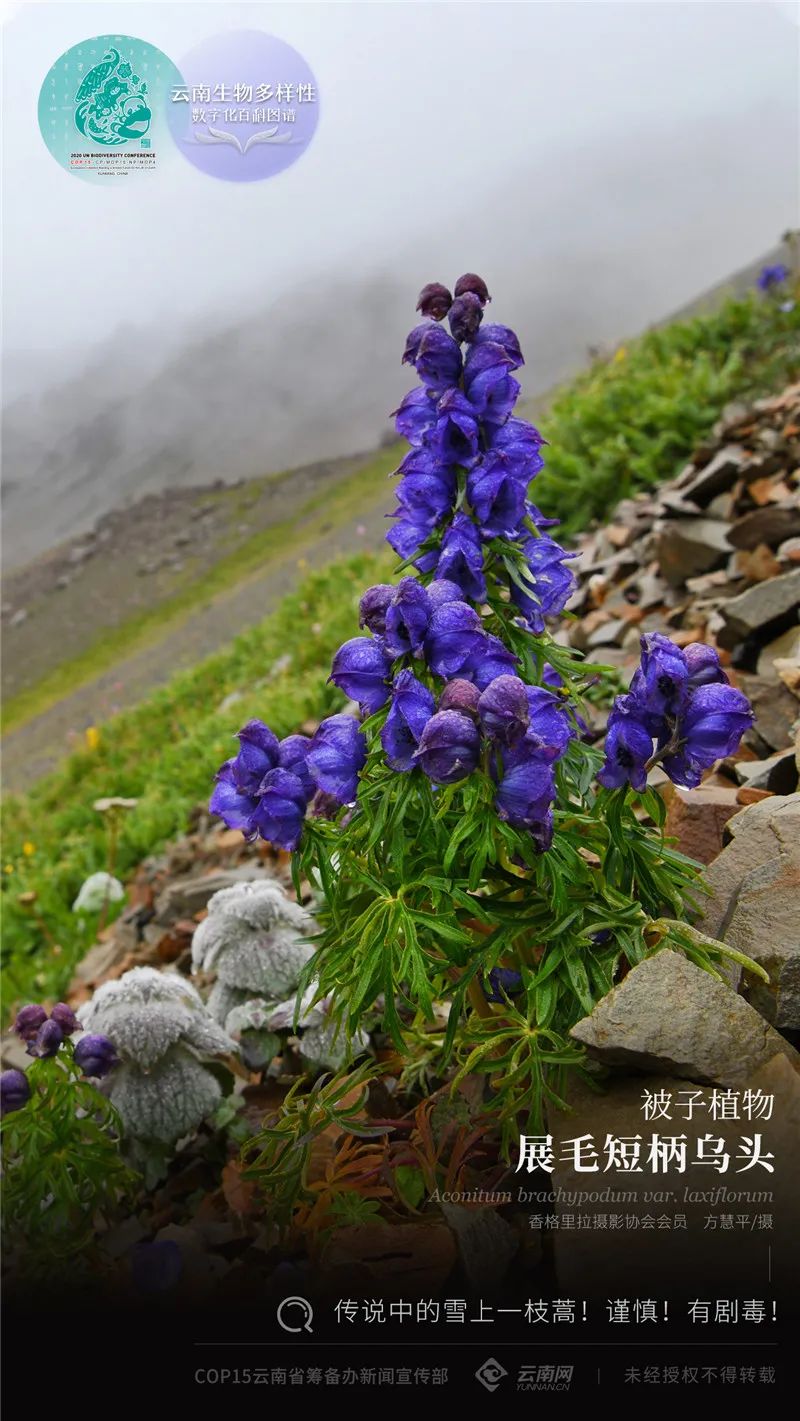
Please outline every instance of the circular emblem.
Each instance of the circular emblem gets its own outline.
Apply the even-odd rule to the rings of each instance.
[[[174,138],[183,156],[202,172],[219,179],[238,182],[252,182],[275,176],[295,163],[311,143],[319,118],[319,94],[316,80],[304,57],[283,41],[259,31],[233,31],[204,40],[180,61],[181,81],[172,91],[169,107],[169,123]]]
[[[65,52],[52,66],[41,87],[38,112],[40,129],[48,149],[64,169],[92,182],[154,171],[171,145],[167,123],[168,102],[173,87],[181,78],[172,61],[155,46],[128,35],[102,35],[83,41]]]

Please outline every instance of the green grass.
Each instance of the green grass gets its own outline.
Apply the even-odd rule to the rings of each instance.
[[[160,640],[167,631],[173,630],[198,609],[248,579],[298,556],[315,541],[330,524],[334,528],[375,503],[381,495],[388,501],[386,480],[399,461],[396,447],[381,451],[367,466],[307,500],[295,517],[258,532],[159,605],[131,617],[100,635],[81,655],[60,664],[30,688],[9,699],[3,706],[3,733],[15,729],[107,670],[110,665]]]
[[[24,796],[7,799],[2,874],[6,1003],[60,993],[92,939],[93,923],[82,926],[69,908],[85,876],[106,864],[107,847],[103,822],[91,807],[96,798],[109,795],[135,796],[140,803],[123,820],[116,867],[122,875],[185,827],[192,808],[208,797],[214,771],[232,750],[231,733],[248,717],[258,714],[282,734],[341,705],[341,697],[326,682],[332,653],[355,630],[357,601],[363,586],[387,576],[395,562],[389,553],[377,557],[357,556],[315,575],[262,624],[238,637],[229,648],[183,674],[138,707],[103,726],[98,748],[71,755],[58,770]],[[709,431],[728,401],[779,387],[800,375],[800,309],[784,315],[766,303],[749,298],[725,303],[718,312],[647,334],[615,359],[595,367],[558,393],[542,426],[549,441],[545,470],[535,488],[536,503],[561,518],[570,533],[609,513],[620,497],[671,477]],[[293,555],[319,531],[319,525],[353,513],[397,459],[390,449],[341,485],[302,529],[283,526],[258,535],[212,570],[201,588],[188,590],[168,605],[173,624],[195,606],[262,569],[270,556]],[[108,664],[123,648],[111,636],[57,676],[60,695]],[[233,690],[244,693],[235,707],[222,716],[219,704]],[[156,632],[150,615],[137,626],[138,644]],[[268,671],[288,652],[291,664],[271,679]],[[124,650],[130,651],[132,622],[124,630]],[[31,890],[38,896],[33,906],[19,902]]]
[[[544,513],[562,519],[561,533],[574,534],[594,519],[606,518],[620,499],[670,479],[709,431],[728,402],[779,388],[800,377],[800,300],[791,313],[781,313],[774,304],[754,296],[727,301],[715,312],[652,331],[620,351],[608,362],[598,363],[557,394],[541,425],[550,446],[544,450],[545,468],[534,487],[533,497]]]
[[[298,592],[285,598],[276,613],[191,671],[179,675],[139,707],[119,715],[101,729],[98,748],[71,754],[58,769],[22,797],[8,796],[4,808],[2,959],[6,1009],[21,1000],[57,995],[69,980],[74,966],[93,940],[94,919],[83,928],[69,908],[87,874],[105,867],[108,848],[103,818],[91,808],[96,799],[111,795],[137,798],[138,806],[123,816],[115,866],[122,876],[163,843],[185,829],[191,809],[208,798],[216,769],[236,748],[231,734],[252,715],[265,719],[283,736],[306,719],[330,713],[343,705],[341,694],[326,683],[334,650],[357,629],[357,604],[363,587],[388,575],[394,558],[386,555],[353,557],[311,577]],[[234,690],[245,693],[235,707],[222,714],[219,705]],[[271,678],[270,669],[288,654],[291,662]],[[38,896],[34,906],[26,906],[19,898],[32,890]]]

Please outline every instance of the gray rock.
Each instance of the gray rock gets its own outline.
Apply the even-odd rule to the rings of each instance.
[[[790,627],[787,631],[764,647],[759,656],[757,670],[759,677],[776,681],[780,680],[774,662],[779,659],[800,659],[800,627]]]
[[[661,526],[656,536],[656,554],[662,575],[671,586],[680,586],[688,578],[711,570],[725,562],[732,550],[727,535],[728,524],[705,518],[685,518],[680,521],[669,521]]]
[[[768,633],[772,626],[789,618],[795,613],[800,605],[800,569],[755,585],[725,603],[721,610],[723,624],[717,638],[720,645],[726,649],[731,649],[751,636]]]
[[[800,701],[778,677],[764,679],[739,672],[737,678],[740,687],[749,699],[756,718],[754,729],[746,733],[745,744],[752,744],[762,754],[762,746],[773,751],[779,751],[791,743],[795,724],[800,716]]]
[[[748,998],[752,1005],[780,1030],[800,1030],[800,830],[800,795],[793,795],[773,817],[770,824],[774,837],[773,851],[763,862],[748,867],[732,898],[724,926],[724,939],[727,944],[747,954],[770,974],[770,985],[753,978],[748,989]],[[762,801],[756,808],[775,801]]]
[[[446,1222],[455,1235],[461,1263],[468,1281],[477,1289],[489,1291],[503,1284],[509,1264],[519,1250],[519,1237],[515,1229],[495,1212],[494,1208],[470,1208],[443,1202],[439,1206]]]
[[[761,761],[737,761],[735,767],[736,776],[739,783],[754,789],[766,790],[780,796],[792,795],[797,789],[798,779],[798,769],[795,751],[790,749]]]
[[[188,918],[204,908],[213,894],[223,889],[231,887],[239,883],[271,877],[266,871],[251,865],[229,870],[222,870],[200,876],[172,882],[157,899],[155,923],[169,924],[176,918]]]
[[[800,532],[800,507],[794,504],[783,503],[767,505],[756,509],[737,520],[730,532],[730,542],[738,549],[753,549],[763,543],[773,548]]]
[[[777,797],[766,799],[745,808],[727,823],[726,832],[731,842],[704,872],[704,881],[710,891],[699,926],[709,936],[719,939],[723,938],[740,885],[748,872],[778,856],[784,844],[800,836],[800,795],[796,794],[785,798]]]
[[[665,948],[632,969],[623,981],[602,999],[591,1014],[575,1025],[569,1034],[604,1064],[628,1066],[650,1073],[666,1072],[696,1081],[731,1086],[741,1082],[781,1050],[800,1068],[800,1056],[743,998],[676,952]]]
[[[682,487],[683,496],[702,507],[707,505],[719,494],[727,491],[732,487],[747,459],[747,455],[741,446],[733,444],[721,449],[704,468],[685,483]]]

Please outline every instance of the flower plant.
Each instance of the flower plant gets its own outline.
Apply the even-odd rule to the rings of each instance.
[[[531,486],[544,467],[545,439],[515,412],[523,356],[514,330],[485,319],[490,294],[481,278],[468,272],[451,292],[437,282],[424,287],[403,357],[419,379],[395,413],[396,429],[410,446],[398,469],[397,503],[387,540],[400,557],[399,581],[366,588],[359,605],[360,631],[335,652],[330,679],[357,707],[326,718],[313,736],[278,737],[258,719],[241,728],[238,753],[219,770],[210,806],[228,825],[292,851],[296,888],[306,878],[323,886],[316,951],[302,971],[299,990],[327,1003],[347,1039],[355,1040],[377,1013],[411,1080],[423,1073],[487,1075],[506,1155],[520,1129],[540,1127],[547,1101],[563,1105],[565,1072],[583,1059],[568,1033],[626,969],[667,944],[714,974],[724,956],[741,957],[684,922],[696,906],[698,867],[664,840],[664,804],[646,778],[656,763],[679,785],[696,786],[703,769],[735,748],[752,718],[746,699],[729,683],[711,647],[678,648],[663,636],[642,637],[642,665],[612,710],[605,754],[587,741],[585,695],[606,669],[587,663],[550,630],[574,591],[573,558],[531,500]]]

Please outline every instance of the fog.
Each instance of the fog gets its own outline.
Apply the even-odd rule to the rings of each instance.
[[[4,530],[9,567],[91,524],[103,511],[154,489],[250,476],[376,445],[410,379],[398,363],[420,285],[478,269],[493,292],[492,317],[515,325],[525,349],[524,391],[534,395],[583,362],[588,346],[607,345],[661,318],[773,246],[798,215],[798,32],[789,7],[760,4],[409,4],[27,6],[17,10],[6,31],[6,125],[4,251]],[[259,184],[225,184],[202,175],[176,155],[159,173],[108,191],[63,173],[48,153],[35,126],[39,85],[53,60],[78,39],[109,31],[146,37],[176,60],[205,34],[234,27],[263,28],[299,48],[317,75],[321,120],[311,147],[289,171]]]

